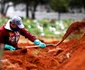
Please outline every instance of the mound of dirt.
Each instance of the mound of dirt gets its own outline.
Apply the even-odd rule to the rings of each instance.
[[[62,44],[57,47],[54,47],[50,46],[43,49],[41,48],[34,48],[24,49],[24,48],[19,50],[13,51],[4,51],[4,54],[2,62],[2,70],[85,70],[85,62],[84,64],[85,60],[85,55],[84,57],[85,49],[85,37],[82,38],[78,40],[71,40],[67,42],[63,42]],[[46,42],[44,43],[51,44],[56,43],[59,41],[54,41],[56,42]],[[32,44],[27,43],[27,45],[25,43],[24,47],[30,45]],[[52,52],[50,51],[53,50]],[[21,45],[22,47],[22,44]],[[32,45],[33,47],[33,44]],[[60,48],[62,49],[59,49]]]
[[[64,54],[69,53],[70,53],[70,57],[66,60],[61,63],[59,67],[56,68],[59,70],[85,70],[85,53],[84,55],[85,51],[85,37],[82,38],[78,40],[70,41],[66,43],[66,45],[68,47],[66,47],[64,52],[62,53],[66,53]],[[63,45],[64,46],[65,46],[65,44]],[[61,57],[61,54],[60,55]],[[62,46],[62,45],[61,45],[61,46]]]

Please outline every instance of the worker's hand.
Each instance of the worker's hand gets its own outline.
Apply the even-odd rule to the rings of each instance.
[[[46,48],[46,44],[42,43],[39,45],[41,48]]]
[[[46,46],[47,45],[43,43],[39,40],[37,38],[34,42],[34,44],[35,44],[41,47],[41,48],[45,48]]]
[[[11,50],[15,50],[15,49],[12,45],[10,49]]]
[[[15,50],[15,48],[13,46],[5,44],[5,48],[11,50]]]

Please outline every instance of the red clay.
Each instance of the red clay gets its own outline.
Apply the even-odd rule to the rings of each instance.
[[[3,60],[7,60],[6,61],[2,61],[2,70],[85,70],[85,37],[82,38],[78,40],[71,40],[67,42],[64,42],[57,47],[59,47],[63,49],[63,51],[59,52],[60,51],[56,50],[52,52],[48,52],[48,51],[53,49],[56,48],[51,46],[44,49],[39,48],[35,48],[25,49],[13,51],[4,51],[4,53]],[[33,44],[28,43],[26,44],[18,44],[22,46],[23,45],[24,47],[30,45],[35,45]],[[51,44],[53,43],[57,43],[57,41],[53,41],[55,42],[46,42]]]

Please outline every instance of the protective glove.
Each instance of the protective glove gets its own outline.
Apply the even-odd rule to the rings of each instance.
[[[11,50],[15,50],[15,48],[13,46],[5,44],[5,48]]]
[[[41,47],[41,48],[45,48],[46,46],[46,44],[42,43],[40,40],[36,39],[35,41],[34,39],[34,44],[35,44]]]

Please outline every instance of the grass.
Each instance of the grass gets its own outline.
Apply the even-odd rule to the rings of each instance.
[[[23,23],[28,31],[32,34],[38,36],[38,37],[43,35],[44,34],[46,35],[44,37],[48,38],[52,38],[53,36],[57,38],[61,38],[64,34],[69,25],[74,21],[70,20],[62,20],[64,21],[55,20],[55,22],[53,23],[48,20],[45,19],[41,20],[35,20],[23,19]],[[57,30],[56,31],[61,32],[60,34],[54,34],[55,31],[52,31],[49,30],[49,26],[53,27]],[[7,18],[4,18],[0,19],[0,26],[2,26],[2,24],[6,22],[8,19]],[[39,25],[43,27],[43,32],[40,31],[40,28],[39,30],[37,26]],[[64,25],[64,29],[61,29],[62,26],[59,25],[63,24]],[[59,22],[58,23],[58,24],[55,23]],[[61,24],[61,22],[62,22],[62,23]]]

